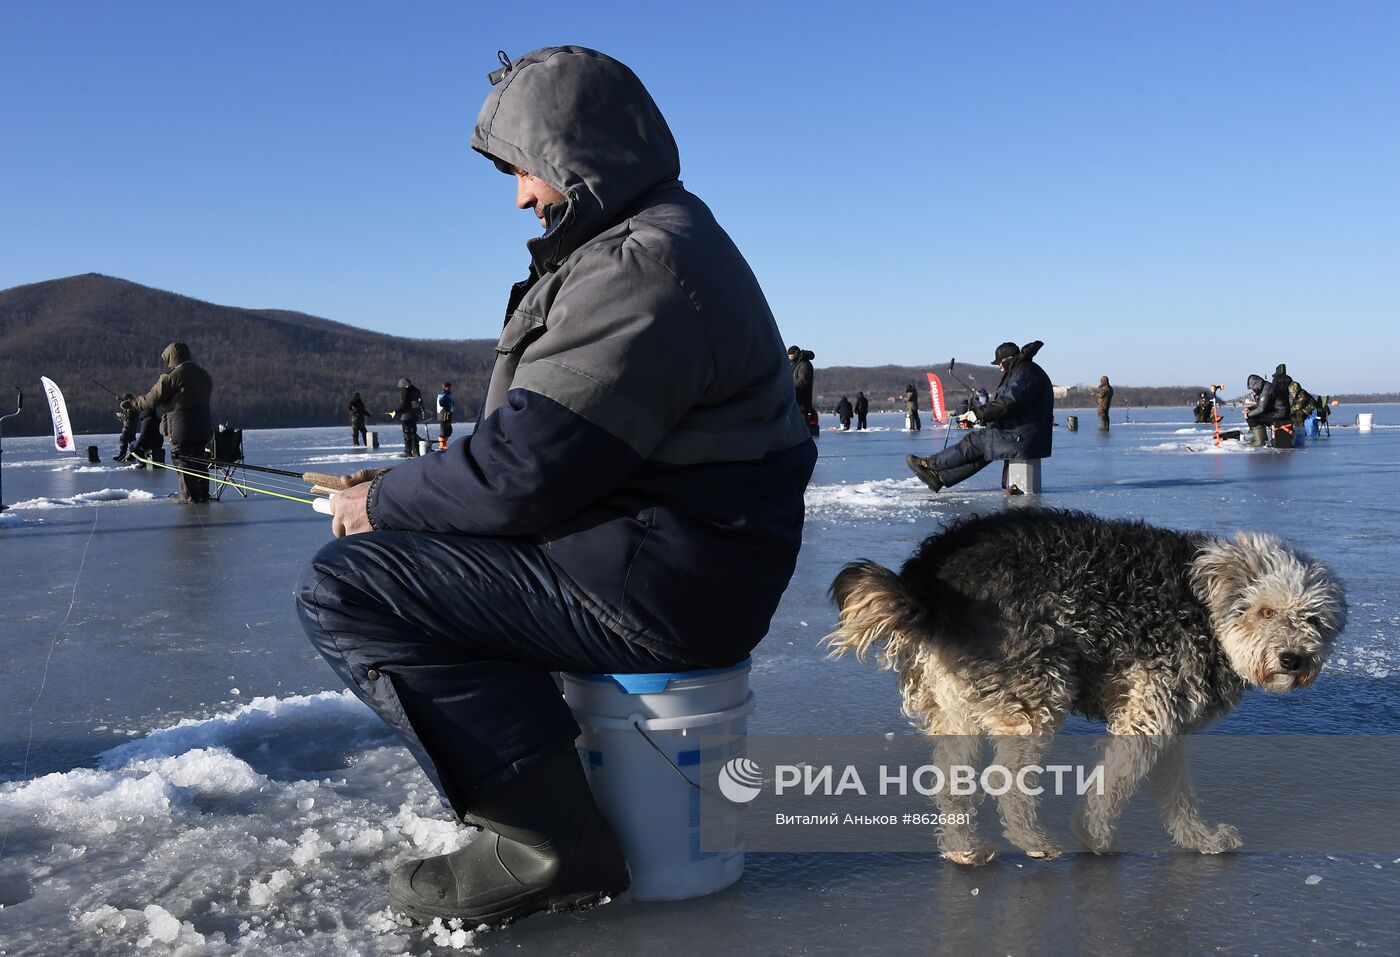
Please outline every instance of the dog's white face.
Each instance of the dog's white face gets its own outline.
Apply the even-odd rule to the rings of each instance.
[[[1337,635],[1345,625],[1345,598],[1340,584],[1322,564],[1303,559],[1267,534],[1239,532],[1233,541],[1222,540],[1206,545],[1193,563],[1193,582],[1209,606],[1216,634],[1236,671],[1247,681],[1269,691],[1285,692],[1310,685],[1316,679]]]

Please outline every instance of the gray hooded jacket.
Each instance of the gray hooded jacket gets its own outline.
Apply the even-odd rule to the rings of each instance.
[[[680,185],[678,151],[666,122],[640,81],[625,65],[592,50],[561,47],[534,51],[500,72],[479,116],[471,145],[505,170],[527,170],[565,195],[565,203],[547,210],[549,230],[529,242],[530,276],[513,288],[482,415],[470,440],[386,473],[369,499],[374,527],[529,537],[539,543],[582,601],[619,635],[699,666],[738,661],[762,637],[795,565],[803,518],[803,495],[816,452],[795,403],[784,347],[763,293],[745,260],[702,202]]]

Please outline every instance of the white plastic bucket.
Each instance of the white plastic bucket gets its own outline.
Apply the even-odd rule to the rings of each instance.
[[[630,896],[639,901],[682,900],[711,894],[735,883],[743,873],[742,807],[725,801],[716,790],[719,770],[726,762],[745,755],[747,718],[755,705],[748,687],[749,660],[725,669],[655,674],[611,675],[564,673],[562,677],[564,696],[582,730],[578,745],[595,797],[618,836],[631,873]]]
[[[425,439],[420,439],[418,442],[419,456],[427,456],[429,451],[429,443]]]
[[[1359,431],[1371,431],[1373,423],[1373,413],[1366,412],[1356,414],[1356,426]]]

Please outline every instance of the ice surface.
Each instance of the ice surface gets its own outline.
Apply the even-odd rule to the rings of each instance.
[[[328,537],[327,521],[301,505],[228,495],[206,509],[116,507],[162,499],[176,487],[172,475],[105,467],[97,475],[60,457],[43,438],[6,440],[4,495],[25,509],[0,513],[4,663],[0,668],[0,952],[17,954],[423,954],[459,950],[535,954],[868,952],[874,939],[883,953],[1136,953],[1146,938],[1162,953],[1397,952],[1396,920],[1380,902],[1400,892],[1400,859],[1363,856],[1141,854],[961,870],[920,854],[753,855],[739,886],[703,901],[640,905],[626,899],[573,917],[539,917],[493,933],[445,923],[409,928],[388,913],[385,884],[399,862],[449,850],[468,840],[398,741],[338,681],[302,638],[290,592],[307,559]],[[1380,426],[1368,434],[1341,427],[1293,452],[1192,453],[1212,440],[1183,410],[1134,410],[1109,433],[1057,429],[1040,502],[1223,534],[1245,527],[1272,532],[1333,565],[1348,586],[1351,622],[1316,687],[1292,696],[1249,695],[1221,730],[1273,733],[1400,733],[1400,553],[1392,488],[1400,467],[1400,407],[1374,406]],[[798,570],[754,662],[754,733],[908,734],[891,675],[850,661],[826,662],[818,641],[835,619],[824,592],[841,564],[862,556],[896,566],[939,524],[966,514],[1027,504],[1001,496],[995,467],[936,497],[907,471],[904,455],[937,451],[943,430],[904,433],[901,414],[875,414],[871,432],[822,432]],[[244,432],[248,461],[285,467],[393,460],[392,441],[376,454],[349,449],[339,428]],[[1310,945],[1296,945],[1297,914],[1310,914]]]
[[[370,462],[385,462],[401,457],[402,452],[397,452],[392,449],[380,447],[382,449],[336,454],[311,456],[302,460],[308,464],[347,463]]]

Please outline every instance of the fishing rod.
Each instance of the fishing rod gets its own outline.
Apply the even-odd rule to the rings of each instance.
[[[162,468],[199,479],[203,479],[221,485],[272,496],[299,503],[312,505],[315,511],[324,514],[333,514],[330,497],[347,487],[343,477],[327,475],[320,473],[306,473],[306,475],[330,479],[333,485],[327,486],[318,481],[308,480],[313,483],[312,492],[325,491],[329,497],[304,498],[252,484],[234,482],[162,462],[136,455],[135,460],[154,467]]]
[[[970,411],[976,398],[976,390],[954,372],[956,360],[955,358],[950,358],[947,371],[968,393],[968,407]],[[952,417],[950,414],[945,429],[944,447],[946,449],[950,434]]]
[[[230,469],[237,468],[263,473],[291,477],[312,485],[319,485],[330,489],[341,490],[350,487],[346,476],[311,471],[301,472],[249,464],[245,462],[231,462],[188,456],[183,456],[184,460],[204,465]]]
[[[950,358],[948,366],[948,373],[961,385],[968,391],[970,396],[974,393],[975,389],[959,376],[955,373],[954,369],[956,361],[955,358]]]
[[[5,420],[19,415],[22,409],[22,390],[16,385],[12,386],[17,393],[17,404],[15,412],[0,416],[0,434],[3,430],[3,423]],[[3,487],[0,483],[0,513],[7,509],[3,502]],[[0,461],[3,461],[3,448],[0,446]]]
[[[118,395],[115,391],[99,382],[94,378],[90,378],[91,382],[110,394],[114,397],[120,399],[123,397]]]

